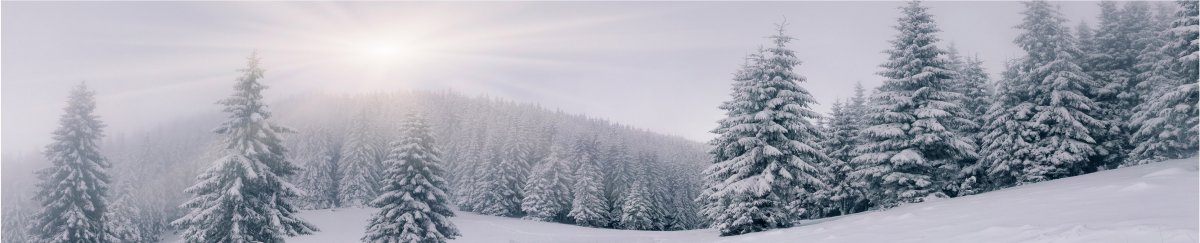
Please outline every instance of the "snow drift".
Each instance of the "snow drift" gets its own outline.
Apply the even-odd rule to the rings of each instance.
[[[457,212],[458,216],[453,219],[464,236],[451,242],[581,242],[619,242],[623,243],[662,242],[912,242],[1089,242],[1198,242],[1198,206],[1200,202],[1197,159],[1193,158],[1125,168],[1007,189],[978,195],[907,205],[884,211],[875,211],[808,222],[796,227],[730,237],[719,237],[717,232],[711,229],[667,232],[600,229]],[[304,212],[301,216],[322,229],[317,234],[290,238],[288,242],[307,243],[358,242],[374,209],[336,209]]]

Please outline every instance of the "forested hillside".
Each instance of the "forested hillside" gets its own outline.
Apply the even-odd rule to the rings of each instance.
[[[699,190],[699,174],[708,159],[705,145],[677,137],[658,134],[601,119],[488,97],[471,97],[451,92],[392,92],[360,95],[336,95],[314,94],[295,96],[273,102],[273,114],[279,123],[296,131],[283,136],[291,160],[305,169],[288,179],[307,193],[296,203],[302,208],[362,207],[377,195],[379,166],[389,141],[398,138],[403,115],[415,109],[426,114],[442,153],[454,202],[462,209],[493,215],[522,217],[542,208],[521,206],[528,180],[553,150],[560,151],[555,155],[565,167],[564,180],[575,182],[574,170],[585,164],[596,167],[594,192],[599,203],[594,204],[596,227],[623,228],[621,213],[631,183],[643,184],[649,193],[638,193],[653,225],[637,227],[647,229],[691,229],[700,226],[693,199]],[[215,113],[195,115],[140,131],[112,135],[103,142],[103,153],[112,164],[113,198],[123,198],[110,205],[131,214],[136,231],[149,242],[169,229],[168,223],[187,212],[179,206],[190,196],[183,191],[194,183],[194,178],[214,160],[216,137],[211,131],[221,118]],[[4,183],[5,227],[5,239],[24,237],[23,225],[36,207],[30,200],[35,179],[33,170],[46,165],[40,153],[5,154]],[[538,212],[553,217],[541,219],[574,224],[577,219],[565,216],[565,212]],[[568,204],[558,210],[570,209],[573,193],[556,194]]]

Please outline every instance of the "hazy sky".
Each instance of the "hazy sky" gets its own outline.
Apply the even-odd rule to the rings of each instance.
[[[3,2],[2,11],[2,133],[3,151],[28,151],[49,141],[70,86],[85,81],[98,92],[98,113],[109,126],[108,133],[137,131],[199,112],[219,110],[213,102],[229,95],[237,70],[251,51],[257,49],[263,58],[269,99],[313,92],[352,93],[402,89],[453,90],[470,95],[485,94],[599,117],[704,142],[722,114],[716,107],[728,97],[731,76],[747,53],[766,43],[776,23],[787,17],[787,32],[797,38],[791,46],[803,62],[797,71],[809,79],[803,85],[816,95],[820,112],[836,99],[848,97],[856,80],[871,88],[882,82],[877,74],[903,2],[459,2],[455,3],[379,2],[340,3],[294,2]],[[1023,6],[1018,2],[926,2],[941,28],[944,43],[954,42],[963,53],[980,56],[991,73],[997,73],[1005,60],[1022,54],[1012,43]],[[1062,10],[1073,21],[1092,20],[1099,11],[1095,2],[1061,2]]]

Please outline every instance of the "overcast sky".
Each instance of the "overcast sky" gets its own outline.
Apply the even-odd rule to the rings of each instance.
[[[239,68],[252,50],[259,50],[266,70],[267,97],[275,99],[308,92],[351,93],[404,89],[439,90],[449,89],[471,95],[485,94],[605,118],[655,131],[705,142],[722,113],[716,107],[728,97],[731,76],[747,53],[766,43],[776,24],[786,17],[788,33],[798,38],[791,45],[803,63],[796,71],[809,79],[803,86],[815,94],[822,112],[836,99],[848,97],[856,80],[871,88],[882,82],[877,74],[903,2],[461,2],[454,3],[374,2],[346,3],[294,2],[2,2],[2,8],[2,151],[29,151],[49,141],[69,88],[83,80],[98,92],[98,113],[109,126],[108,134],[137,131],[199,112],[219,110],[213,102],[228,95]],[[1012,42],[1023,6],[1018,2],[926,2],[940,27],[944,44],[954,42],[962,52],[981,57],[990,73],[997,74],[1004,61],[1022,54]],[[1060,2],[1061,9],[1075,24],[1084,19],[1091,23],[1099,11],[1095,2]]]

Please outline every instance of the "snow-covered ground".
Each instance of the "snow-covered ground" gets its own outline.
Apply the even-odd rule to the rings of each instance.
[[[715,230],[662,232],[598,229],[480,215],[463,212],[453,219],[464,236],[451,242],[523,243],[530,242],[597,242],[641,243],[674,242],[687,243],[706,242],[974,242],[1197,242],[1200,195],[1196,159],[1170,161],[1097,173],[972,196],[908,205],[884,211],[870,212],[823,220],[791,228],[731,237],[719,237]],[[323,231],[313,235],[290,238],[288,242],[307,243],[358,242],[372,209],[335,209],[303,212],[302,217],[316,224]]]

